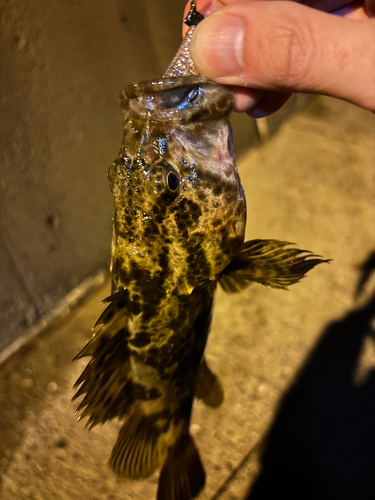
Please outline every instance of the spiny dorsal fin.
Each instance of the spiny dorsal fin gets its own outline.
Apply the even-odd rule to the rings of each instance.
[[[130,353],[128,345],[129,334],[127,326],[130,315],[126,305],[126,299],[116,293],[114,297],[98,320],[102,325],[98,331],[75,358],[76,359],[91,355],[91,359],[73,387],[79,388],[73,398],[73,400],[84,394],[84,398],[78,407],[76,413],[80,413],[79,419],[89,415],[87,425],[92,427],[98,423],[102,423],[115,417],[123,417],[128,414],[134,397],[134,393],[130,370]]]
[[[219,282],[226,293],[234,293],[240,291],[252,282],[256,282],[269,287],[285,289],[289,286],[301,280],[306,274],[311,269],[318,264],[329,261],[309,251],[294,248],[290,248],[291,243],[275,240],[264,240],[256,239],[244,243],[241,249],[234,257],[232,261],[223,272]]]
[[[166,428],[166,420],[162,418],[160,413],[146,416],[141,414],[136,410],[125,423],[121,429],[117,440],[110,456],[108,463],[114,472],[120,476],[126,477],[134,479],[149,477],[155,470],[165,459],[167,450],[163,439]]]
[[[199,454],[192,437],[189,435],[184,435],[179,440],[171,451],[160,473],[157,496],[157,500],[189,500],[197,496],[205,484],[205,472]]]

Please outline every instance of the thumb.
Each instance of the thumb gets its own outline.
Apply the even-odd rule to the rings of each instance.
[[[204,75],[224,84],[272,90],[310,92],[321,93],[345,99],[375,112],[375,20],[349,20],[325,13],[294,2],[253,2],[224,7],[204,20],[197,26],[192,41],[191,54],[197,69]]]

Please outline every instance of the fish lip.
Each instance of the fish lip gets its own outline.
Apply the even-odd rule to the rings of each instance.
[[[170,77],[162,78],[155,80],[147,80],[125,86],[122,93],[121,97],[124,97],[129,100],[142,96],[148,93],[155,93],[173,89],[182,86],[187,86],[199,84],[209,84],[217,86],[223,86],[211,80],[199,75],[190,75],[192,76]]]
[[[130,117],[176,124],[187,124],[196,121],[212,120],[222,118],[227,118],[234,109],[235,101],[235,94],[232,88],[218,84],[199,75],[171,77],[145,81],[129,85],[124,88],[120,97],[120,105],[124,112],[126,119]],[[199,86],[202,92],[203,98],[201,105],[194,105],[184,110],[179,107],[163,108],[160,104],[163,97],[158,95],[181,87],[194,87]]]

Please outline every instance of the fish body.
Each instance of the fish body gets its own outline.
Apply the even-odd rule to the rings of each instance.
[[[239,291],[253,281],[282,288],[297,281],[322,259],[274,240],[255,240],[244,243],[246,216],[245,197],[236,166],[229,117],[234,107],[235,97],[233,91],[197,75],[187,54],[191,30],[163,79],[127,86],[121,96],[121,105],[125,113],[123,143],[118,156],[110,168],[109,179],[115,202],[112,248],[112,295],[106,300],[108,305],[97,322],[98,331],[77,357],[92,356],[78,381],[76,397],[85,394],[78,409],[91,426],[118,417],[123,424],[108,463],[118,475],[133,478],[147,477],[161,467],[157,500],[188,500],[197,495],[204,485],[205,473],[198,451],[189,432],[189,426],[194,396],[211,406],[219,406],[223,397],[221,384],[205,362],[204,353],[211,322],[213,298],[218,282],[228,293]]]

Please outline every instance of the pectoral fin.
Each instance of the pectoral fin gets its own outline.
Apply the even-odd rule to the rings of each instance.
[[[241,249],[235,256],[229,266],[225,269],[219,282],[223,289],[228,293],[235,293],[245,288],[252,282],[256,282],[269,287],[287,289],[289,285],[296,283],[302,279],[308,271],[318,264],[329,261],[308,251],[290,247],[290,243],[284,241],[272,240],[262,240],[258,239],[249,241],[244,243]]]

